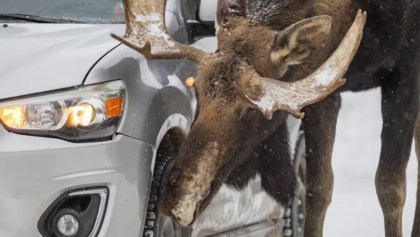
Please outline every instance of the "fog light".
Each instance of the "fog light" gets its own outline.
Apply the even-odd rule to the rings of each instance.
[[[97,187],[93,188],[85,188],[76,190],[72,190],[62,194],[53,202],[41,216],[38,222],[38,229],[43,237],[94,237],[98,236],[106,210],[108,195],[109,190],[105,187]]]
[[[72,236],[76,235],[79,229],[79,222],[76,217],[70,214],[65,214],[58,218],[57,225],[57,229],[62,235],[67,236]]]

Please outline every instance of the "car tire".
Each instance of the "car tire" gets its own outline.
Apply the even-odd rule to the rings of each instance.
[[[190,237],[191,229],[187,227],[183,227],[175,222],[169,217],[158,213],[157,208],[157,203],[161,197],[162,191],[162,185],[164,181],[165,174],[173,164],[173,159],[166,157],[161,157],[158,155],[154,170],[150,196],[147,211],[145,226],[143,236],[146,237]]]
[[[304,134],[302,130],[300,130],[295,147],[295,151],[293,157],[293,163],[297,177],[298,184],[297,191],[296,195],[289,207],[285,211],[284,218],[283,237],[304,237],[305,213],[305,203],[306,191],[304,182],[306,174],[306,148],[305,143]]]

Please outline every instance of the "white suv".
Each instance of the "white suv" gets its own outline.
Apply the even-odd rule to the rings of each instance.
[[[241,192],[233,191],[225,187],[198,221],[190,228],[182,228],[156,212],[155,204],[159,197],[161,180],[168,165],[176,152],[178,139],[186,134],[194,118],[195,106],[194,91],[185,85],[185,80],[196,75],[196,66],[187,60],[147,60],[141,55],[111,38],[110,33],[122,34],[125,28],[122,4],[117,0],[86,0],[82,1],[66,0],[2,0],[0,11],[0,237],[65,237],[84,237],[191,236],[206,236],[224,232],[233,236],[248,232],[253,236],[261,236],[280,228],[282,209],[263,193],[256,182]],[[214,2],[208,7],[192,0],[169,0],[166,15],[168,29],[175,39],[183,43],[194,43],[199,47],[210,51],[215,45],[215,38],[202,38],[213,33],[212,21],[199,21],[199,15],[214,10]],[[290,128],[297,134],[299,124],[291,119]],[[294,221],[290,214],[287,220]],[[291,140],[295,142],[296,134]]]

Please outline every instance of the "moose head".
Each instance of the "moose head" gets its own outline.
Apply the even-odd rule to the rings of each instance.
[[[182,225],[189,225],[203,211],[222,184],[234,170],[246,161],[256,146],[276,130],[288,113],[298,118],[303,118],[302,108],[320,101],[332,93],[345,82],[343,77],[357,50],[362,36],[366,15],[359,11],[352,25],[335,51],[316,69],[298,80],[287,79],[290,68],[296,68],[317,50],[321,50],[331,30],[331,17],[323,15],[305,19],[291,25],[280,31],[273,30],[247,15],[246,9],[235,1],[219,1],[217,17],[217,30],[218,50],[211,54],[174,41],[167,32],[164,19],[166,0],[125,0],[126,22],[127,26],[124,38],[114,35],[113,37],[144,55],[147,59],[190,59],[197,63],[199,70],[195,85],[198,102],[197,115],[191,130],[181,147],[177,158],[168,178],[163,200],[160,204],[160,210],[173,218]]]

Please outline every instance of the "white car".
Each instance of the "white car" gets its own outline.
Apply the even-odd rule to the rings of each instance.
[[[257,236],[284,232],[285,236],[300,236],[298,230],[303,224],[303,209],[299,197],[286,214],[286,222],[282,222],[284,211],[261,190],[257,179],[240,193],[224,186],[205,212],[190,228],[183,228],[156,212],[155,204],[159,198],[159,187],[165,171],[174,156],[167,147],[177,147],[177,140],[172,138],[187,134],[194,117],[195,107],[194,91],[184,83],[196,74],[196,66],[187,60],[149,60],[110,37],[110,33],[122,34],[125,28],[122,3],[117,0],[55,0],[2,0],[0,7],[0,237],[7,237],[95,237],[180,236]],[[176,40],[210,51],[215,48],[213,20],[215,1],[169,0],[166,12],[168,30]],[[299,122],[291,119],[290,124],[292,146],[298,138]]]

